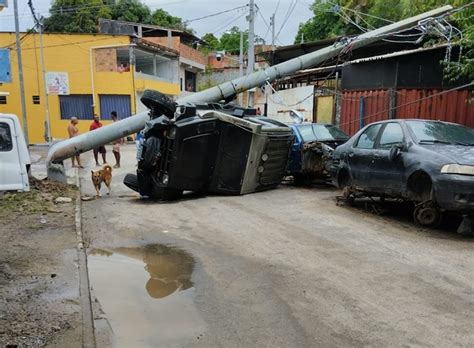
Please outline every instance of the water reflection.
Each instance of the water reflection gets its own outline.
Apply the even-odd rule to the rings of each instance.
[[[94,249],[89,252],[89,273],[95,296],[98,298],[115,335],[116,345],[125,347],[136,346],[150,346],[181,347],[205,331],[205,325],[194,304],[194,285],[191,279],[194,268],[194,259],[189,253],[174,247],[163,245],[148,245],[143,247],[134,248],[124,247],[112,249]]]
[[[180,249],[162,245],[149,245],[142,248],[126,248],[124,247],[115,249],[114,252],[134,258],[142,260],[145,264],[145,270],[149,273],[150,277],[145,286],[148,293],[152,298],[162,298],[170,295],[176,291],[189,289],[194,285],[191,280],[194,264],[192,256]]]

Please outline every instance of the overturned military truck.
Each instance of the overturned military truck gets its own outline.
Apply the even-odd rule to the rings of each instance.
[[[340,40],[333,45],[301,56],[288,61],[179,99],[174,103],[165,96],[155,91],[145,92],[142,101],[149,107],[150,112],[141,113],[115,123],[58,143],[52,146],[48,154],[48,178],[65,182],[63,160],[134,133],[144,129],[144,140],[142,144],[137,173],[128,175],[125,179],[126,185],[146,196],[170,199],[178,198],[184,190],[211,192],[223,194],[244,194],[276,187],[284,175],[288,153],[292,140],[290,129],[279,122],[256,116],[254,110],[239,107],[228,103],[238,94],[251,88],[258,87],[301,70],[316,66],[327,60],[349,52],[412,27],[422,21],[425,27],[431,20],[449,11],[453,8],[448,5],[363,34],[349,40]]]

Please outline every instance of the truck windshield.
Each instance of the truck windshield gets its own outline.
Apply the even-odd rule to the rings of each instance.
[[[408,125],[413,132],[419,143],[426,144],[435,143],[439,143],[463,145],[474,145],[474,129],[460,125],[441,122],[433,121],[407,121]]]

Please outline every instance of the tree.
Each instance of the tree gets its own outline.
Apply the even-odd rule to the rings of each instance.
[[[151,12],[148,6],[144,5],[137,0],[119,0],[112,8],[112,18],[118,20],[147,24],[151,24]]]
[[[218,38],[212,33],[207,33],[200,39],[205,42],[204,49],[204,50],[208,51],[212,51],[217,50],[218,47],[220,43]]]
[[[51,16],[45,19],[44,24],[44,30],[47,32],[66,32],[89,33],[94,33],[98,31],[98,18],[104,18],[108,19],[112,18],[112,14],[110,8],[103,4],[101,0],[56,0],[50,9]]]
[[[305,23],[300,24],[295,43],[300,43],[303,36],[305,41],[315,41],[342,35],[358,34],[362,31],[352,22],[369,29],[380,27],[387,24],[387,20],[392,21],[398,21],[404,18],[410,17],[446,4],[446,0],[342,0],[337,4],[323,0],[315,0],[311,7],[314,13],[314,17]],[[459,61],[452,61],[445,64],[447,77],[454,79],[462,75],[474,80],[474,27],[471,22],[474,15],[474,6],[464,8],[464,9],[449,18],[450,22],[462,31],[464,38],[456,42],[463,47],[463,54]],[[450,2],[453,6],[458,7],[469,4],[472,0],[451,0]],[[435,38],[440,42],[443,38]],[[368,16],[362,14],[367,12]]]
[[[181,18],[173,16],[162,9],[157,9],[152,13],[149,7],[136,0],[120,0],[116,3],[109,0],[55,0],[50,9],[51,16],[45,19],[45,31],[50,32],[65,32],[88,33],[94,33],[98,31],[98,22],[99,18],[158,25],[168,28],[179,29],[192,32],[192,29],[186,27]]]
[[[162,9],[157,9],[152,15],[152,21],[151,19],[152,24],[162,26],[168,28],[178,29],[180,30],[191,31],[191,29],[188,29],[185,24],[180,17],[173,16],[171,15],[166,11]]]
[[[234,26],[227,32],[222,35],[219,41],[218,50],[224,50],[230,53],[239,53],[240,49],[240,30],[238,27]],[[244,51],[247,51],[248,45],[248,31],[244,31],[243,37]]]
[[[358,33],[358,29],[345,23],[341,16],[337,14],[338,9],[337,5],[321,0],[316,0],[311,7],[311,8],[315,16],[305,23],[300,23],[297,35],[295,39],[295,43],[300,43],[304,37],[304,41],[313,41],[325,39],[343,35],[348,35]]]

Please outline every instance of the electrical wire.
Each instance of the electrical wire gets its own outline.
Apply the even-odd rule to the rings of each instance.
[[[220,15],[226,13],[241,9],[249,6],[248,5],[248,4],[241,6],[230,9],[212,14],[200,17],[194,19],[186,20],[185,19],[184,24],[187,24],[196,21],[212,17]]]
[[[278,39],[279,35],[283,29],[288,20],[293,12],[298,2],[298,0],[295,0],[294,4],[293,5],[293,0],[291,0],[290,6],[279,30],[275,38]]]

